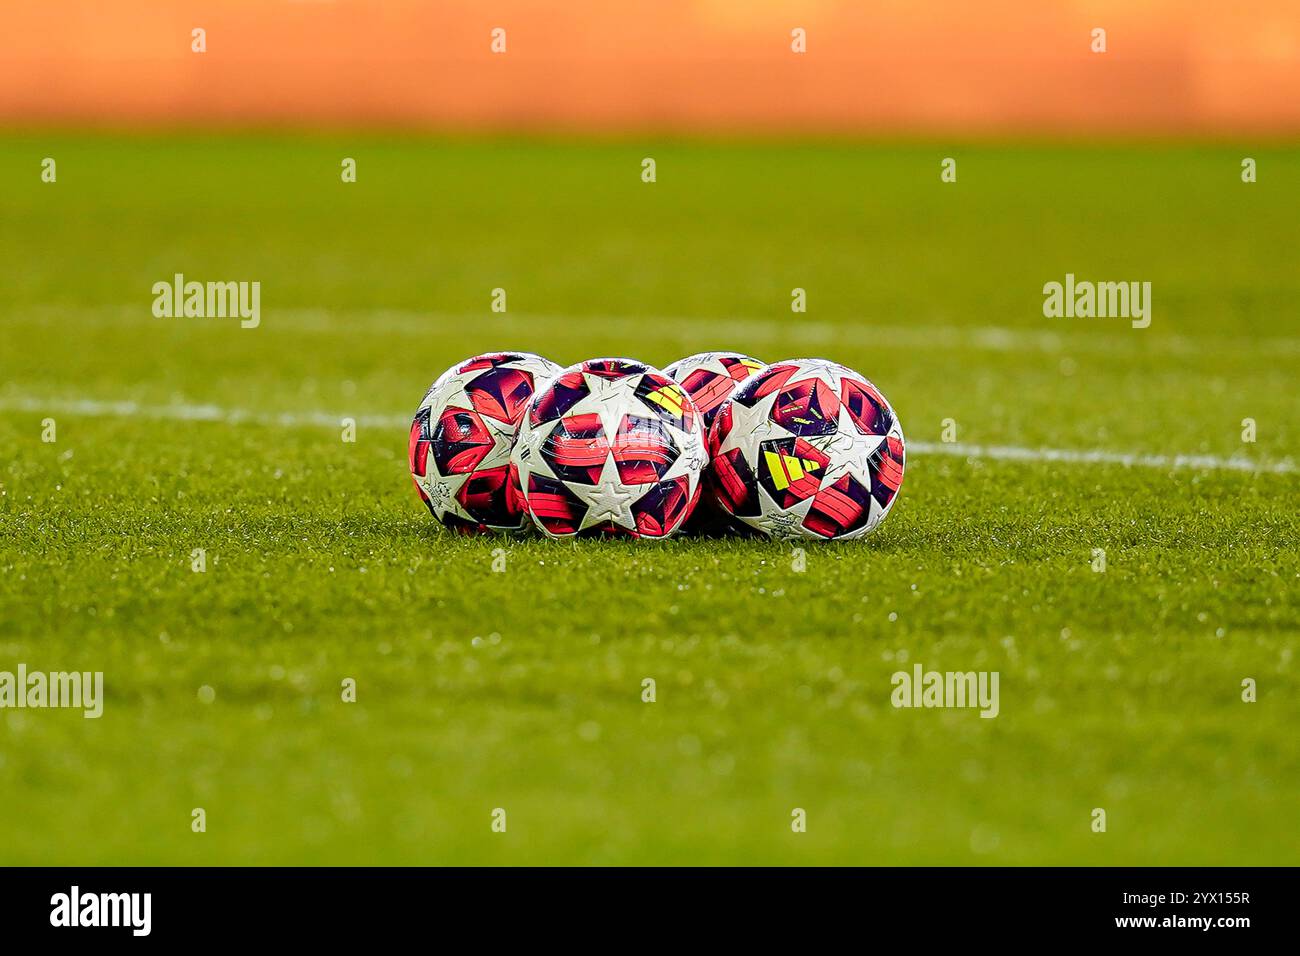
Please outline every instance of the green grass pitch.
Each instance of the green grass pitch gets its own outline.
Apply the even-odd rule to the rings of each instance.
[[[0,669],[103,670],[107,702],[99,721],[64,710],[0,710],[0,864],[1295,864],[1298,692],[1300,474],[943,455],[940,423],[952,418],[963,444],[1286,461],[1297,454],[1299,149],[1223,146],[772,144],[23,136],[0,139]],[[890,397],[912,442],[901,499],[880,531],[862,543],[808,547],[805,573],[793,571],[791,545],[725,539],[643,543],[464,540],[439,531],[406,476],[404,419],[445,365],[479,351],[518,347],[561,362],[624,353],[657,364],[712,346],[769,359],[821,354],[862,370]],[[890,707],[891,675],[920,661],[927,669],[999,671],[1001,715]],[[1044,319],[1042,285],[1065,277],[1152,282],[1152,327],[1135,331],[1122,319]],[[179,272],[192,279],[261,281],[262,323],[153,317],[151,286]],[[957,158],[958,182],[940,183],[942,157]],[[507,290],[508,313],[489,312],[492,289]],[[1240,182],[1245,155],[1258,161],[1258,183]],[[358,419],[356,443],[341,441],[340,418]],[[790,313],[793,288],[807,290],[807,314]],[[343,158],[357,159],[358,182],[340,182]],[[657,159],[657,183],[640,181],[644,156]],[[42,158],[56,159],[57,183],[40,182]],[[791,832],[793,808],[807,811],[807,832]],[[491,831],[493,809],[507,810],[507,832]],[[207,572],[190,570],[194,548],[206,549]],[[343,679],[357,681],[357,702],[341,701]],[[1243,679],[1257,681],[1257,702],[1241,701]],[[1244,418],[1257,422],[1257,442],[1242,444]],[[641,702],[645,677],[657,681],[657,701]],[[208,829],[192,833],[191,810],[202,807]]]

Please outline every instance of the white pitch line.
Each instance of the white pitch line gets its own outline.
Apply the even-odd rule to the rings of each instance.
[[[265,412],[192,404],[146,405],[131,401],[116,401],[40,399],[29,397],[0,397],[0,411],[83,415],[89,417],[131,417],[284,427],[306,426],[339,428],[345,418],[352,418],[359,427],[407,429],[411,420],[409,416],[390,414],[332,414],[321,412]],[[1268,463],[1240,457],[1224,457],[1202,454],[1163,455],[1099,450],[1063,449],[955,443],[940,443],[907,440],[906,447],[908,453],[1003,461],[1114,465],[1156,469],[1224,470],[1251,473],[1293,474],[1298,469],[1291,459]]]
[[[1058,462],[1077,464],[1104,464],[1161,469],[1228,470],[1255,473],[1294,473],[1297,467],[1290,459],[1272,463],[1263,463],[1242,457],[1223,457],[1201,454],[1166,455],[1129,453],[1100,450],[1029,448],[1013,446],[918,442],[909,440],[906,444],[906,451],[927,454],[941,454],[957,457],[1011,461]]]
[[[339,427],[345,418],[351,418],[358,426],[388,428],[405,428],[410,425],[411,417],[391,415],[337,415],[321,412],[264,412],[226,408],[209,404],[201,405],[185,404],[145,405],[132,401],[65,400],[45,400],[24,397],[20,398],[0,398],[0,410],[83,415],[90,417],[135,417],[173,420],[214,422],[233,425],[248,424],[277,427],[291,427],[302,425],[325,427]]]

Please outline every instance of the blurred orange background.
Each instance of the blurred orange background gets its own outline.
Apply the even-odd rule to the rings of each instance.
[[[373,0],[101,0],[5,0],[0,16],[0,123],[9,126],[265,126],[578,131],[902,133],[1253,134],[1292,135],[1300,131],[1300,0],[1227,3],[1204,0],[987,0],[874,0],[854,3],[837,0],[575,0],[547,3],[536,0]],[[206,30],[207,53],[191,52],[191,30]],[[1107,53],[1091,52],[1093,28],[1106,29]],[[806,30],[807,53],[791,52],[791,30]],[[505,29],[506,53],[491,52],[492,29]]]

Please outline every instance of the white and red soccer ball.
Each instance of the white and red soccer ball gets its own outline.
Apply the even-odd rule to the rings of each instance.
[[[692,398],[703,417],[706,428],[710,426],[718,410],[742,382],[765,367],[764,363],[744,354],[732,352],[702,352],[678,360],[664,367],[663,372],[680,385]]]
[[[518,425],[537,388],[562,370],[554,362],[528,352],[482,354],[452,367],[432,384],[415,414],[409,434],[408,461],[416,489],[434,517],[448,527],[463,532],[520,531],[531,523],[522,501],[514,494],[509,478],[510,460]]]
[[[683,387],[695,402],[704,420],[706,435],[718,411],[741,383],[765,367],[764,363],[745,354],[725,351],[713,351],[694,354],[678,360],[664,367],[664,372]],[[706,469],[705,476],[705,490],[698,505],[688,520],[686,531],[712,535],[748,531],[747,526],[732,520],[713,499]]]
[[[841,365],[815,358],[776,362],[746,380],[719,409],[709,434],[711,492],[723,511],[772,538],[851,539],[867,535],[883,521],[895,501],[904,472],[904,436],[897,416],[881,392],[863,376]]]
[[[707,462],[703,417],[685,390],[662,371],[631,359],[609,358],[586,361],[569,367],[538,391],[521,423],[511,463],[516,492],[536,525],[549,537],[606,536],[665,538],[680,530],[700,497],[702,471]]]

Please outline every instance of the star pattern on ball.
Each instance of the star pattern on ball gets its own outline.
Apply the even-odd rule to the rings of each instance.
[[[514,445],[515,437],[515,430],[509,423],[501,422],[490,416],[482,416],[482,420],[492,440],[493,446],[489,456],[496,460],[508,460]]]
[[[788,509],[782,509],[770,496],[764,487],[758,486],[758,496],[760,514],[750,520],[753,526],[775,539],[800,537],[800,528],[813,502],[814,498],[810,497]]]
[[[583,377],[589,393],[573,405],[567,414],[596,413],[606,436],[613,436],[618,432],[622,418],[627,386],[624,379],[611,379],[585,371]]]
[[[796,383],[811,379],[815,380],[819,379],[827,383],[837,395],[841,393],[844,369],[836,363],[821,359],[809,359],[800,361],[796,372],[788,378],[782,388],[787,388]]]
[[[668,406],[653,405],[638,394],[645,385],[663,387],[662,373],[639,367],[614,377],[581,368],[584,394],[556,418],[535,424],[527,416],[519,433],[513,457],[519,487],[531,509],[541,507],[543,514],[533,511],[534,523],[547,535],[562,537],[589,531],[615,529],[641,536],[664,536],[678,530],[689,513],[709,458],[699,413],[674,418]],[[584,419],[577,432],[569,431],[573,419]],[[552,445],[557,430],[568,437]],[[583,431],[590,436],[585,442],[572,436]],[[627,481],[624,476],[649,479]]]
[[[630,507],[647,489],[655,485],[625,485],[621,480],[612,455],[607,453],[598,484],[590,486],[574,486],[573,491],[588,507],[579,526],[579,531],[602,524],[607,521],[629,530],[636,530],[636,523]]]
[[[778,395],[775,391],[754,403],[751,408],[737,402],[732,403],[732,426],[715,453],[720,455],[735,449],[740,449],[751,467],[757,467],[758,449],[762,442],[772,439],[794,437],[793,433],[771,419],[772,410]]]
[[[426,490],[429,495],[431,505],[440,516],[449,513],[469,521],[474,519],[461,505],[457,497],[466,481],[471,477],[471,473],[462,473],[443,476],[430,475]]]
[[[841,402],[837,419],[837,428],[834,434],[826,436],[811,436],[806,439],[809,445],[828,454],[832,463],[821,475],[820,488],[832,485],[847,473],[869,489],[871,485],[871,473],[870,462],[880,445],[886,441],[886,435],[861,435],[847,407]]]

